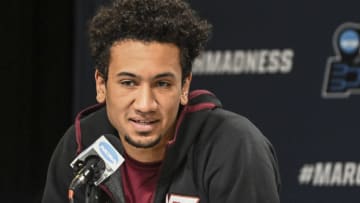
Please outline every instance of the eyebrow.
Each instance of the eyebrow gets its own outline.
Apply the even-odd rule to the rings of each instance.
[[[121,73],[117,73],[116,76],[119,76],[117,77],[122,76],[136,77],[138,76],[134,74],[129,72],[119,72]]]
[[[164,72],[166,73],[161,73],[153,77],[153,79],[156,79],[166,77],[176,78],[174,74],[170,72]],[[127,72],[121,72],[115,75],[118,76],[125,76],[137,78],[137,77],[140,78],[139,76],[133,73]]]
[[[156,79],[166,77],[176,78],[174,74],[170,72],[164,72],[166,73],[162,73],[155,76],[154,79]]]

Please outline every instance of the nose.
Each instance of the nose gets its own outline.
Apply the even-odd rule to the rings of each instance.
[[[145,85],[139,89],[134,102],[134,107],[137,112],[146,113],[154,112],[156,109],[158,105],[155,95],[151,88],[151,87]]]

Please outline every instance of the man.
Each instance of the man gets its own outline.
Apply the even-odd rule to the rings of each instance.
[[[67,201],[67,189],[73,177],[73,172],[69,165],[76,155],[91,144],[102,134],[112,134],[118,137],[122,147],[119,151],[126,160],[116,172],[95,189],[100,202],[148,203],[153,202],[187,203],[191,202],[212,203],[279,203],[279,174],[274,150],[269,142],[253,124],[245,118],[221,108],[221,104],[214,94],[204,90],[189,92],[192,78],[191,67],[193,61],[203,48],[209,36],[210,24],[203,20],[182,0],[118,0],[111,5],[100,9],[90,23],[90,44],[96,67],[95,76],[98,105],[82,112],[77,116],[76,124],[69,129],[59,143],[53,155],[49,167],[43,202],[55,203]],[[75,193],[75,202],[84,202],[84,189]]]

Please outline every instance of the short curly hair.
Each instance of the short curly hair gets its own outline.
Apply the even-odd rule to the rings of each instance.
[[[129,39],[147,42],[173,43],[179,47],[180,51],[180,61],[182,69],[182,77],[183,79],[191,73],[192,65],[195,58],[200,54],[209,38],[212,26],[207,20],[201,19],[195,11],[191,9],[188,3],[183,0],[115,0],[108,6],[101,7],[90,22],[89,28],[90,46],[91,54],[94,60],[95,67],[103,76],[107,81],[111,46],[116,42]]]

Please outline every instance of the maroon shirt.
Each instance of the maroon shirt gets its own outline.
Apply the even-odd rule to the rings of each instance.
[[[155,192],[161,164],[161,162],[151,163],[142,163],[137,161],[133,159],[127,155],[125,155],[125,163],[121,166],[122,180],[123,189],[125,197],[125,201],[128,203],[151,203],[154,197],[153,196]]]

